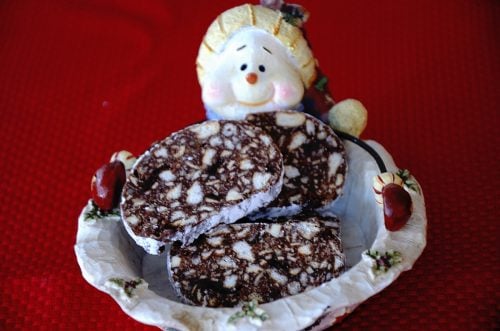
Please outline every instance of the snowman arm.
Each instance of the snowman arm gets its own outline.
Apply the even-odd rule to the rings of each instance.
[[[362,103],[355,99],[346,99],[336,104],[329,110],[328,115],[329,124],[336,130],[344,132],[356,137],[359,137],[367,125],[367,120],[368,114],[366,108],[362,104]]]

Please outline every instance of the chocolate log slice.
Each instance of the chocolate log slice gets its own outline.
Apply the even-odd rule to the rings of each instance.
[[[338,276],[344,268],[345,259],[341,247],[339,220],[332,215],[300,214],[290,218],[264,219],[255,222],[221,225],[201,236],[191,245],[184,247],[173,245],[170,252],[167,266],[175,287],[181,300],[189,304],[213,307],[231,307],[243,302],[255,300],[259,303],[266,303],[287,296],[296,294],[317,286]]]
[[[263,129],[271,136],[283,155],[285,174],[283,186],[281,193],[266,209],[264,215],[272,217],[297,213],[304,208],[309,209],[314,209],[326,206],[334,200],[341,194],[347,170],[346,156],[344,146],[342,142],[329,126],[312,116],[304,113],[293,111],[279,111],[251,114],[246,117],[247,121]]]
[[[266,205],[276,197],[282,186],[283,170],[281,154],[270,138],[263,130],[248,123],[233,121],[208,121],[182,129],[152,146],[137,160],[126,182],[122,193],[121,212],[125,227],[134,240],[149,253],[158,254],[163,250],[166,243],[179,241],[183,244],[189,244],[201,234],[221,223],[231,223]]]

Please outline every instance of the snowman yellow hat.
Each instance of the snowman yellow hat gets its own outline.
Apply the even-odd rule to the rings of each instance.
[[[309,46],[302,33],[301,29],[287,22],[282,12],[258,5],[247,4],[232,8],[220,14],[212,23],[209,27],[204,37],[200,47],[196,63],[199,83],[203,86],[204,77],[208,69],[223,49],[227,41],[238,31],[244,28],[251,27],[262,30],[274,36],[286,48],[300,75],[305,88],[309,88],[316,78],[316,61]]]

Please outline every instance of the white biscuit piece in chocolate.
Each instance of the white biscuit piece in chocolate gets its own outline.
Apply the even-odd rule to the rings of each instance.
[[[281,190],[283,174],[282,157],[272,140],[263,130],[248,123],[233,121],[208,121],[182,129],[150,147],[136,162],[126,182],[122,192],[121,212],[125,227],[134,240],[150,254],[160,254],[166,243],[179,241],[183,244],[189,244],[201,234],[221,223],[231,223],[266,205],[274,199]]]
[[[251,114],[246,117],[247,121],[263,129],[271,136],[283,155],[283,159],[285,174],[282,191],[276,200],[267,207],[265,213],[271,217],[295,213],[304,208],[309,209],[314,209],[326,206],[334,200],[341,194],[347,170],[345,149],[341,140],[329,126],[309,114],[293,111],[270,112]]]
[[[336,277],[344,270],[345,258],[341,247],[339,220],[332,215],[302,214],[290,218],[264,219],[255,222],[221,225],[201,236],[191,245],[184,247],[173,245],[169,254],[168,269],[176,290],[181,300],[189,304],[213,307],[231,307],[243,302],[255,300],[259,303],[265,303],[284,297],[297,294],[315,287]]]

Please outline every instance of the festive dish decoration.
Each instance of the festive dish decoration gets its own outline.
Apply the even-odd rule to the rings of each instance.
[[[386,172],[379,175],[374,178],[374,191],[376,195],[376,200],[378,203],[383,205],[385,222],[386,228],[391,231],[396,231],[400,229],[405,225],[412,213],[412,202],[409,193],[406,191],[403,179],[397,174]],[[404,170],[399,173],[405,173],[409,174],[408,170]]]
[[[264,1],[262,6],[248,4],[229,9],[214,20],[203,39],[197,59],[197,70],[208,121],[187,127],[154,144],[137,159],[126,151],[116,152],[109,162],[98,169],[91,183],[91,200],[81,213],[75,249],[82,273],[89,283],[112,296],[128,314],[142,322],[171,330],[303,330],[321,330],[340,320],[366,299],[389,285],[402,271],[410,269],[426,245],[425,208],[421,188],[408,171],[397,169],[390,155],[379,144],[358,139],[367,124],[367,111],[359,101],[349,99],[335,104],[328,89],[328,80],[320,71],[302,30],[309,14],[302,7],[277,1]]]
[[[380,173],[377,163],[364,149],[353,143],[345,142],[349,171],[344,188],[344,193],[330,209],[341,221],[341,235],[346,261],[346,271],[338,277],[307,291],[265,304],[251,302],[232,308],[211,308],[187,305],[180,302],[173,288],[173,284],[164,280],[169,278],[165,266],[166,254],[157,256],[148,254],[132,240],[123,227],[117,208],[111,213],[103,214],[97,211],[91,200],[83,209],[78,222],[78,230],[75,251],[84,278],[98,289],[110,295],[128,315],[141,322],[164,329],[185,330],[203,330],[209,328],[216,330],[322,330],[338,322],[360,304],[392,283],[404,271],[410,270],[426,245],[426,231],[427,223],[423,195],[413,190],[409,191],[413,204],[412,215],[404,227],[394,233],[385,228],[383,210],[375,200],[372,186],[374,177]],[[388,153],[377,142],[367,141],[368,145],[376,151],[389,171],[395,173],[399,170]]]

